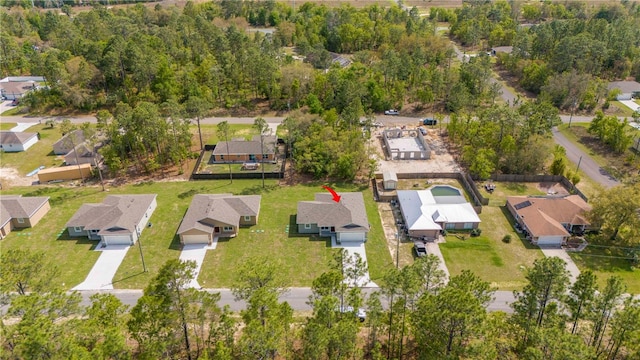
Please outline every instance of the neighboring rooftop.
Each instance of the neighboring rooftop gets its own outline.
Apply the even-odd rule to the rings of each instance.
[[[120,233],[125,234],[133,233],[136,229],[136,225],[138,224],[157,196],[156,194],[146,194],[142,195],[110,195],[105,198],[102,203],[97,203],[83,204],[80,208],[67,223],[65,227],[83,227],[87,230],[99,230],[98,235],[116,234]]]
[[[249,195],[235,196],[231,194],[198,194],[194,196],[190,205],[177,232],[180,234],[192,229],[196,229],[207,232],[212,232],[213,230],[211,225],[207,223],[207,220],[212,220],[238,227],[241,216],[258,216],[260,208],[261,195]]]
[[[0,198],[0,226],[4,226],[9,221],[13,218],[29,218],[49,200],[49,197],[23,197],[20,195],[2,195]]]
[[[607,87],[609,90],[616,89],[620,89],[623,93],[627,93],[640,92],[640,83],[639,83],[635,81],[614,81],[609,83]]]
[[[33,137],[38,135],[36,134],[38,133],[22,132],[4,131],[0,131],[0,144],[18,144],[16,143],[24,144]]]
[[[235,139],[228,142],[224,141],[217,142],[215,149],[213,151],[213,155],[227,155],[262,154],[275,154],[276,136],[263,136],[263,148],[261,152],[261,145],[260,136],[254,136],[252,140],[249,141],[241,139]]]

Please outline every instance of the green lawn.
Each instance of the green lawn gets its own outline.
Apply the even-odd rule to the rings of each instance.
[[[640,269],[633,267],[628,259],[626,254],[622,251],[593,246],[589,246],[579,253],[571,252],[570,255],[580,270],[584,271],[588,269],[593,271],[598,276],[598,284],[601,289],[606,285],[606,280],[611,276],[615,275],[622,278],[627,287],[627,292],[634,294],[640,294]]]
[[[539,183],[528,183],[506,182],[492,182],[495,186],[495,190],[491,193],[487,192],[484,187],[484,182],[476,182],[476,185],[484,197],[489,199],[489,206],[501,206],[505,205],[508,196],[537,195],[543,195],[547,194],[538,188]]]
[[[64,162],[63,157],[54,155],[52,145],[62,137],[59,127],[51,128],[43,124],[36,124],[25,131],[28,132],[40,132],[40,140],[26,151],[22,152],[8,153],[0,152],[0,162],[3,167],[11,167],[16,168],[21,175],[25,175],[35,169],[42,165],[46,167],[61,166]]]
[[[14,116],[19,114],[21,109],[17,106],[15,106],[3,112],[0,116]]]
[[[250,139],[254,135],[258,135],[258,132],[249,124],[229,124],[231,132],[231,138],[246,138]],[[217,125],[207,124],[202,124],[201,127],[202,135],[204,144],[215,144],[220,141],[220,137],[217,131]],[[197,126],[191,126],[192,132],[194,135],[194,144],[199,140],[197,139],[198,135]]]
[[[17,125],[16,123],[12,122],[10,122],[0,121],[0,130],[1,130],[5,131],[10,130]]]
[[[325,270],[333,252],[327,240],[295,235],[294,217],[298,200],[313,200],[314,193],[323,191],[320,183],[294,186],[279,186],[276,180],[267,180],[265,191],[261,185],[261,180],[234,180],[233,185],[226,180],[216,181],[169,182],[153,182],[109,188],[109,192],[101,192],[98,187],[74,188],[58,186],[46,187],[17,187],[4,192],[14,194],[50,196],[52,209],[34,228],[12,233],[0,243],[3,250],[17,247],[45,251],[51,262],[55,262],[61,269],[59,282],[68,289],[82,282],[99,256],[99,252],[91,251],[96,243],[82,238],[69,238],[66,232],[61,232],[65,224],[83,203],[97,203],[110,194],[137,194],[152,193],[157,194],[158,207],[150,219],[153,227],[144,229],[141,238],[142,248],[148,272],[143,274],[139,246],[132,247],[127,254],[114,279],[114,288],[144,288],[159,269],[167,260],[179,257],[180,251],[178,238],[175,234],[193,196],[198,193],[262,194],[261,210],[258,225],[241,230],[237,238],[221,240],[216,250],[209,251],[199,277],[200,283],[206,287],[223,287],[232,285],[237,266],[250,256],[262,255],[278,261],[285,277],[292,286],[311,286],[311,280]],[[335,185],[337,191],[363,191],[371,228],[367,245],[371,276],[375,280],[381,277],[385,269],[393,266],[383,238],[381,224],[370,190],[352,185]]]
[[[619,101],[611,101],[610,104],[618,109],[618,113],[620,113],[622,117],[623,116],[631,117],[633,113],[633,112],[630,108],[623,104]]]
[[[218,173],[229,174],[229,164],[208,164],[208,158],[210,158],[210,154],[206,154],[205,158],[207,161],[203,161],[200,166],[199,173]],[[236,164],[231,164],[231,171],[234,173],[261,173],[262,171],[260,166],[254,170],[246,170],[242,169],[243,164],[238,163]],[[281,169],[282,165],[277,163],[275,164],[268,162],[264,162],[264,172],[277,172]]]
[[[460,274],[462,270],[468,269],[501,290],[508,290],[521,289],[526,283],[524,276],[524,268],[532,265],[535,260],[545,257],[541,251],[524,240],[516,233],[511,225],[511,216],[505,206],[485,206],[480,214],[482,235],[478,237],[470,237],[469,234],[463,234],[466,240],[462,240],[451,234],[446,237],[446,242],[439,245],[451,275]],[[511,243],[502,243],[502,238],[508,234],[512,235]]]

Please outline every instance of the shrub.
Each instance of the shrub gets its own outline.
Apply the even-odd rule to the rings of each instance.
[[[511,242],[511,238],[512,238],[510,234],[508,234],[504,236],[502,240],[505,243],[509,243]]]
[[[480,236],[481,232],[482,232],[481,229],[476,228],[471,231],[471,236],[474,237]]]

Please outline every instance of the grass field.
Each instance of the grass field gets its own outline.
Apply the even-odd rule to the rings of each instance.
[[[18,124],[11,122],[7,122],[3,121],[1,122],[0,123],[0,130],[6,131],[10,130]]]
[[[516,233],[511,225],[512,220],[508,211],[504,206],[485,206],[480,216],[482,222],[480,226],[482,233],[480,237],[469,237],[469,233],[463,234],[466,240],[462,240],[451,234],[446,237],[446,242],[439,245],[451,275],[460,274],[462,270],[469,269],[484,280],[501,290],[511,290],[520,289],[526,284],[524,268],[531,266],[535,260],[544,257],[540,250],[523,239]],[[510,243],[502,243],[502,238],[509,233],[512,238]]]
[[[621,250],[594,246],[590,245],[579,253],[570,253],[572,258],[581,271],[591,270],[598,276],[598,284],[601,290],[606,285],[606,281],[609,277],[614,275],[622,278],[627,287],[627,293],[640,294],[640,269],[633,267],[626,253]]]
[[[207,161],[203,161],[200,166],[199,173],[220,173],[229,174],[229,164],[208,164],[208,158],[210,158],[210,153],[204,157]],[[242,169],[243,165],[244,164],[239,163],[235,164],[231,164],[231,171],[234,173],[255,173],[260,174],[262,171],[261,166],[254,170],[246,170]],[[277,163],[275,164],[268,162],[264,162],[264,171],[268,173],[269,172],[276,172],[281,169],[282,165]]]
[[[230,138],[243,138],[250,139],[254,135],[258,135],[258,132],[249,124],[229,124],[230,130]],[[217,131],[217,125],[207,124],[202,124],[201,127],[202,135],[204,144],[215,144],[221,140]],[[196,142],[198,135],[197,126],[192,126],[191,129],[193,134],[195,134],[194,138]]]
[[[61,157],[54,155],[52,145],[61,138],[61,133],[59,127],[51,128],[43,124],[35,124],[25,131],[28,132],[40,132],[40,140],[24,152],[6,153],[0,151],[0,162],[3,167],[12,167],[18,170],[21,175],[26,175],[26,174],[42,165],[46,167],[60,166],[65,160]]]
[[[58,265],[61,271],[58,282],[66,288],[70,288],[82,282],[99,256],[99,252],[91,251],[96,243],[85,238],[71,238],[63,230],[65,224],[83,203],[97,203],[109,194],[157,194],[158,207],[150,219],[153,226],[144,230],[141,237],[142,248],[148,272],[143,273],[139,249],[136,245],[129,250],[114,279],[114,287],[127,289],[144,288],[159,269],[167,260],[179,257],[180,249],[178,238],[175,233],[193,196],[198,193],[262,194],[260,221],[253,228],[242,229],[236,238],[221,241],[216,250],[209,251],[199,277],[200,283],[206,287],[223,287],[232,285],[235,274],[234,269],[250,256],[257,255],[265,256],[278,261],[284,276],[292,286],[311,286],[311,280],[325,270],[333,250],[328,247],[327,241],[296,235],[292,223],[298,200],[311,200],[315,192],[323,191],[320,184],[289,186],[279,186],[275,180],[267,180],[266,190],[262,189],[261,180],[236,180],[231,184],[225,181],[175,182],[151,182],[110,188],[108,192],[101,192],[99,188],[45,187],[16,187],[4,193],[51,197],[52,210],[33,228],[10,233],[0,244],[3,250],[14,248],[22,248],[45,251],[50,261]],[[371,276],[374,280],[381,277],[385,270],[393,265],[383,238],[381,225],[370,190],[352,185],[335,185],[337,191],[363,191],[371,228],[367,245]]]

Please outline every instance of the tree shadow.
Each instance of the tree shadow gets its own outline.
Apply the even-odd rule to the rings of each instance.
[[[504,184],[504,187],[509,190],[512,191],[519,193],[523,193],[526,192],[527,188],[526,184],[511,182],[507,182],[509,183]]]
[[[256,185],[246,188],[244,188],[240,193],[239,191],[238,195],[255,195],[265,193],[269,193],[279,188],[279,184],[273,184],[271,185],[265,185],[264,189],[261,185]]]

